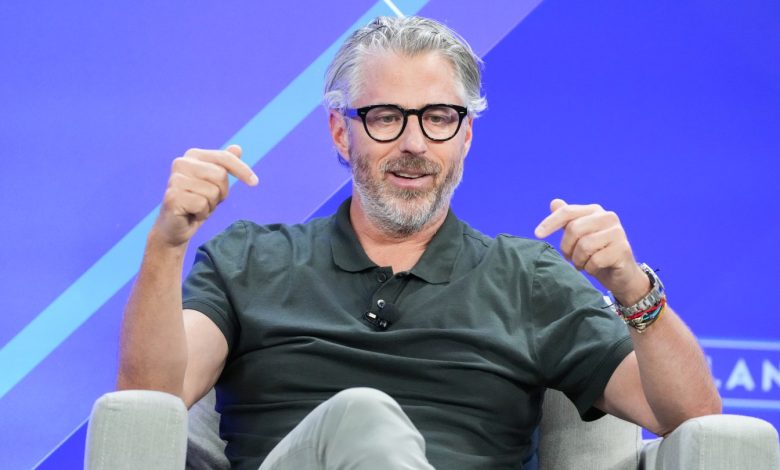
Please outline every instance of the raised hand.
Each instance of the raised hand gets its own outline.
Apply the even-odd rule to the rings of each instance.
[[[232,175],[250,186],[257,186],[258,178],[249,166],[240,159],[243,150],[237,145],[231,145],[225,150],[190,149],[182,156],[175,159],[172,164],[170,177],[158,218],[153,229],[153,234],[169,246],[176,247],[185,245],[215,209],[228,195],[229,190],[228,175]]]
[[[619,300],[625,305],[631,305],[643,297],[650,289],[650,284],[647,276],[638,266],[624,230],[617,215],[613,212],[604,210],[599,204],[583,205],[568,204],[561,199],[554,199],[550,204],[550,214],[535,229],[535,237],[544,238],[563,228],[563,235],[560,248],[564,256],[573,263],[576,268],[585,271],[593,276]]]

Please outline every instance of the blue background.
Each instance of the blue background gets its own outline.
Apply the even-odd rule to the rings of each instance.
[[[220,148],[230,142],[241,143],[262,182],[256,189],[235,185],[229,198],[198,233],[193,248],[239,217],[263,223],[302,221],[331,209],[349,193],[349,173],[338,164],[328,136],[324,110],[318,107],[322,70],[345,33],[377,14],[394,14],[382,0],[333,2],[83,2],[68,4],[12,0],[0,4],[0,194],[6,211],[0,234],[0,445],[4,468],[80,468],[87,417],[94,399],[114,387],[120,315],[139,261],[145,234],[162,197],[171,160],[191,147]],[[490,108],[475,124],[475,139],[453,207],[456,213],[487,234],[506,232],[529,237],[554,196],[581,203],[598,202],[620,215],[638,258],[660,268],[671,302],[703,343],[729,412],[759,416],[780,426],[780,327],[775,319],[780,203],[777,182],[780,151],[780,4],[774,1],[584,2],[399,0],[394,3],[406,14],[418,13],[444,21],[464,35],[485,60],[484,85]]]

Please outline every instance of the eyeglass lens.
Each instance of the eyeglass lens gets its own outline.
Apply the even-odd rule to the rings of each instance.
[[[379,106],[369,110],[365,117],[366,128],[371,137],[381,140],[394,139],[400,135],[404,127],[404,114],[400,109],[390,106]],[[460,119],[458,112],[454,109],[447,106],[432,106],[424,109],[420,122],[423,132],[431,139],[448,139],[454,136],[459,127]]]

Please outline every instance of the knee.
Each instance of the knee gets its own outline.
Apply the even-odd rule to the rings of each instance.
[[[400,409],[400,405],[388,394],[377,389],[365,387],[356,387],[343,390],[334,395],[331,400],[334,406],[347,410],[351,413],[361,414],[364,413],[369,414],[390,409]]]
[[[365,387],[357,387],[343,390],[335,395],[329,400],[331,412],[336,416],[340,416],[347,419],[342,423],[352,426],[370,425],[375,426],[384,423],[388,424],[409,421],[398,402],[386,393],[376,389]]]
[[[337,424],[329,429],[334,431],[332,437],[335,442],[347,442],[350,450],[350,454],[355,461],[373,462],[377,457],[389,462],[394,461],[392,456],[399,453],[398,449],[407,449],[403,455],[411,454],[424,456],[425,450],[424,439],[398,403],[387,393],[371,388],[360,387],[342,390],[331,398],[334,413],[332,417],[337,420]]]

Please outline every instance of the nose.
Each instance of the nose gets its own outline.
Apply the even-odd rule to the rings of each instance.
[[[422,132],[420,119],[419,115],[409,115],[406,127],[399,138],[399,149],[404,152],[415,154],[423,154],[427,149],[427,140],[425,136]]]

